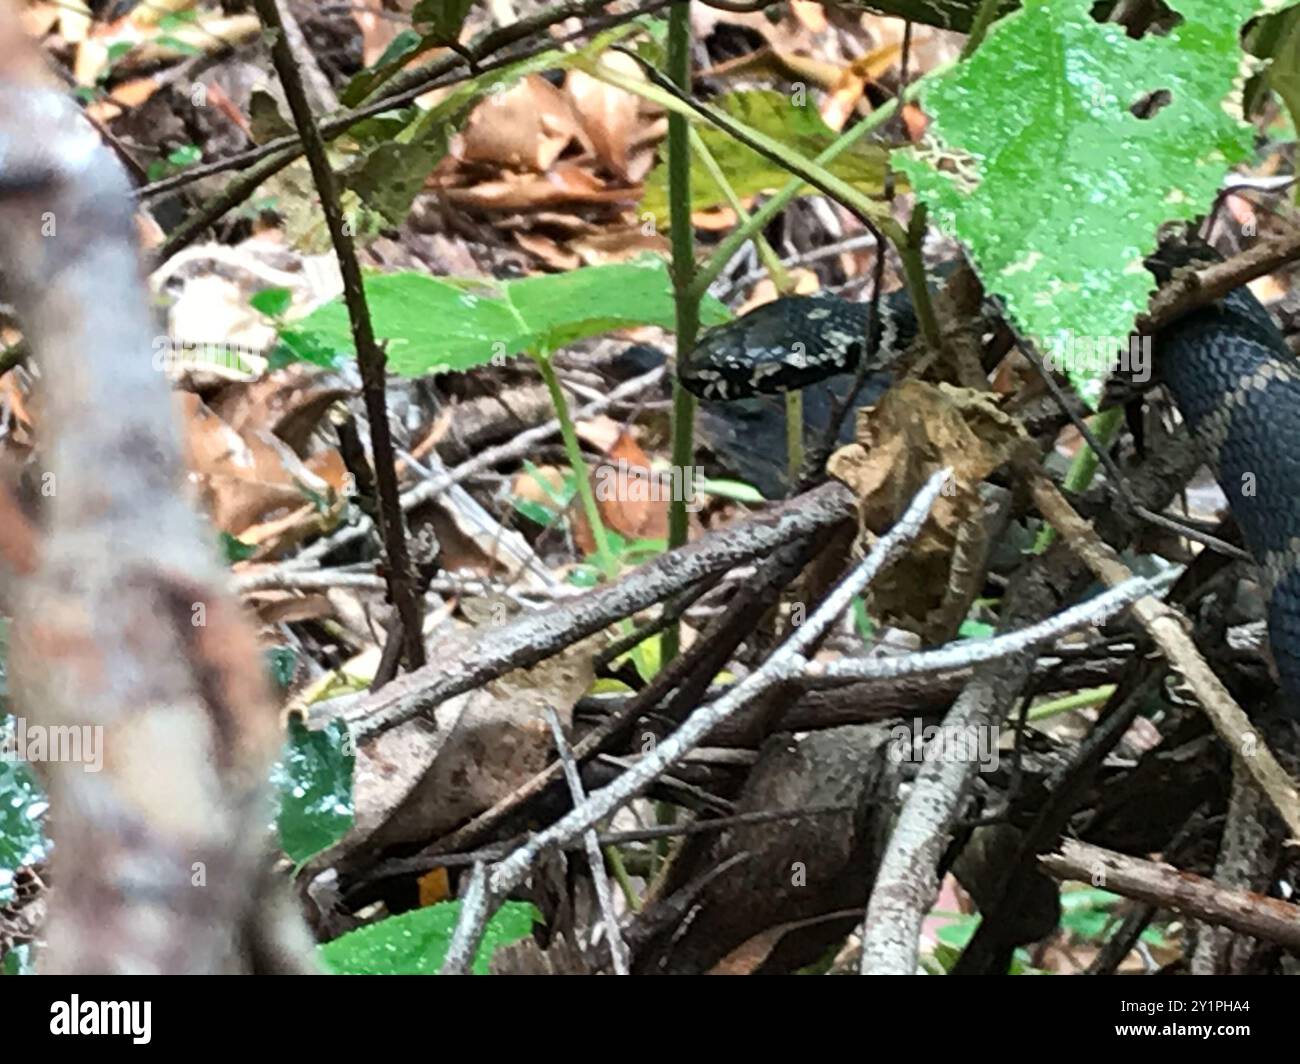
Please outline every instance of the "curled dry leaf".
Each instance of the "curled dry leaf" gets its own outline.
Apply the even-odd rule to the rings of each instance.
[[[651,460],[628,431],[622,429],[602,462],[590,472],[600,518],[606,527],[628,540],[666,538],[668,533],[668,511],[673,485],[668,477],[653,469]],[[594,539],[579,500],[575,500],[572,509],[575,542],[590,554],[595,548]]]
[[[456,144],[454,154],[464,162],[475,162],[537,172],[548,171],[579,133],[580,125],[567,95],[539,75],[530,75],[506,91],[491,94],[475,108]]]
[[[477,182],[472,187],[452,188],[445,191],[445,198],[455,205],[485,209],[532,209],[576,204],[629,203],[636,200],[641,192],[636,188],[611,188],[588,169],[574,163],[566,161],[553,165],[546,173],[516,173],[505,170],[497,180]]]
[[[436,839],[499,801],[547,765],[554,755],[551,732],[543,711],[549,704],[568,727],[574,704],[594,683],[592,661],[601,637],[592,637],[533,667],[514,671],[480,689],[445,702],[436,711],[436,730],[419,718],[391,730],[358,749],[355,776],[356,821],[353,830],[340,843],[336,855],[349,863],[366,864],[373,856],[394,846]],[[443,660],[455,661],[458,640],[456,636],[441,645]]]
[[[648,113],[638,97],[599,80],[583,71],[570,71],[564,88],[572,100],[575,112],[595,154],[607,168],[625,182],[633,183],[642,179],[654,163],[651,151],[636,151],[645,141],[646,128],[654,121],[654,113]],[[639,66],[631,57],[618,52],[609,52],[601,57],[600,63],[628,78],[644,81],[644,75]]]
[[[968,549],[966,539],[983,527],[979,486],[985,478],[1029,443],[1019,422],[1001,410],[991,394],[942,384],[905,380],[892,387],[877,406],[859,412],[856,441],[833,454],[827,471],[848,485],[859,499],[864,527],[876,533],[885,532],[932,473],[947,466],[954,471],[953,479],[941,495],[923,531],[904,557],[872,585],[872,606],[888,622],[931,638],[950,619],[954,606],[948,599],[957,592],[951,579],[955,559]]]

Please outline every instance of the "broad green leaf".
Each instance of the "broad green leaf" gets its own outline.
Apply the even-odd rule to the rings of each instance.
[[[272,778],[280,798],[278,824],[281,849],[297,864],[322,851],[343,836],[352,825],[354,817],[352,782],[355,754],[346,724],[335,720],[319,731],[310,730],[299,720],[290,721],[288,738],[281,761],[273,769]]]
[[[454,42],[458,38],[461,28],[474,0],[419,0],[412,13],[412,21],[417,25],[428,24],[430,39],[442,43]]]
[[[448,901],[394,916],[345,935],[319,947],[319,954],[326,967],[338,975],[434,975],[441,969],[460,911],[460,901]],[[531,904],[523,902],[505,902],[489,921],[472,965],[473,974],[488,975],[492,954],[498,949],[524,938],[539,919],[537,911]]]
[[[340,102],[347,106],[356,106],[380,84],[395,72],[409,59],[432,45],[426,44],[421,34],[411,29],[405,29],[391,42],[375,63],[356,74],[341,94]]]
[[[611,264],[493,284],[434,277],[412,272],[369,276],[364,283],[376,336],[385,343],[391,370],[411,377],[433,372],[457,372],[526,351],[548,353],[580,339],[631,326],[651,324],[670,329],[674,327],[674,303],[668,273],[661,259],[647,259],[631,264]],[[341,300],[335,300],[295,324],[292,342],[332,358],[354,354],[347,312]],[[700,308],[703,325],[719,324],[729,318],[726,309],[715,299],[706,299]],[[290,345],[290,334],[281,335],[282,342]]]
[[[1093,20],[1090,0],[1027,0],[1024,8],[996,25],[976,53],[926,89],[923,104],[933,119],[923,145],[895,156],[938,223],[965,243],[986,286],[1002,298],[1015,323],[1063,365],[1086,400],[1097,401],[1108,359],[1087,356],[1089,346],[1125,345],[1135,316],[1145,308],[1154,283],[1141,261],[1154,248],[1160,223],[1195,217],[1211,202],[1227,169],[1250,153],[1251,131],[1240,119],[1240,28],[1262,0],[1170,0],[1186,19],[1166,35],[1131,40],[1120,25]],[[1170,99],[1144,120],[1131,113],[1132,105],[1163,89]]]
[[[293,294],[290,289],[279,287],[270,287],[262,290],[252,295],[249,299],[250,305],[261,314],[271,318],[280,318],[288,311],[292,303]]]
[[[719,107],[745,125],[780,141],[796,154],[813,159],[837,137],[821,119],[811,99],[805,98],[800,106],[788,96],[775,91],[763,90],[729,94],[716,101]],[[781,188],[790,178],[789,172],[713,126],[700,124],[698,133],[741,199]],[[829,171],[872,197],[881,195],[887,155],[882,146],[859,143],[845,152],[828,166]],[[692,210],[706,209],[727,202],[722,191],[699,159],[692,157],[691,168]],[[668,224],[667,167],[661,163],[648,177],[641,209],[661,224]]]

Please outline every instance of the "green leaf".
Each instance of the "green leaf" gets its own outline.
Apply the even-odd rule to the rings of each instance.
[[[461,901],[449,901],[394,916],[345,935],[320,947],[319,954],[326,967],[338,974],[363,975],[433,975],[442,967],[460,911]],[[498,949],[525,938],[540,919],[537,910],[530,903],[509,901],[503,904],[488,922],[472,966],[473,974],[488,975],[492,954]]]
[[[36,863],[45,857],[49,846],[40,820],[48,804],[42,789],[25,762],[11,758],[15,721],[0,714],[0,906],[13,900],[15,874],[22,869]]]
[[[673,329],[675,316],[671,284],[663,261],[647,258],[631,264],[612,264],[494,284],[434,277],[412,272],[369,276],[364,284],[377,338],[386,342],[389,369],[411,378],[432,372],[457,372],[526,351],[550,352],[587,337],[618,329],[647,324]],[[341,299],[321,307],[280,336],[283,344],[334,357],[355,355],[347,312]],[[700,305],[703,325],[721,324],[729,314],[716,299],[708,298]]]
[[[738,502],[755,504],[766,501],[760,490],[745,482],[736,480],[719,478],[703,478],[696,481],[695,487],[698,494],[705,494]]]
[[[340,102],[349,107],[355,107],[392,75],[409,59],[428,47],[423,36],[414,30],[405,29],[393,40],[374,64],[362,70],[353,77],[340,96]]]
[[[281,848],[297,865],[333,844],[348,831],[354,820],[352,782],[355,754],[350,734],[344,721],[333,721],[324,729],[311,731],[299,720],[291,718],[288,739],[281,761],[274,768],[272,778],[280,797],[278,824]]]
[[[292,302],[293,294],[290,289],[277,287],[263,289],[251,296],[249,300],[250,305],[261,314],[271,318],[280,318],[288,311]]]
[[[257,552],[257,546],[245,543],[229,533],[223,531],[219,535],[219,542],[222,554],[228,564],[233,564],[250,558]]]
[[[328,368],[336,368],[342,359],[352,354],[350,344],[341,351],[337,344],[322,340],[317,333],[291,329],[282,329],[279,333],[277,346],[273,349],[268,359],[268,369],[273,371],[298,361],[302,361]]]
[[[35,974],[35,966],[30,944],[14,945],[5,954],[0,964],[0,975],[30,975]]]
[[[189,144],[178,147],[167,155],[167,161],[174,166],[179,167],[190,166],[202,160],[202,151],[197,145]]]
[[[161,35],[154,40],[154,46],[168,48],[180,55],[194,56],[203,54],[201,48],[191,42],[169,35]]]
[[[556,512],[549,509],[537,500],[515,497],[512,502],[517,512],[535,524],[544,527],[550,526],[557,516]]]
[[[967,619],[962,622],[958,630],[958,636],[965,639],[986,639],[992,637],[994,630],[992,625],[972,619]]]
[[[821,119],[811,100],[798,107],[785,93],[763,90],[729,94],[719,99],[716,104],[730,116],[786,145],[792,152],[812,160],[837,137]],[[739,196],[745,198],[781,188],[790,178],[789,172],[715,127],[700,125],[699,134]],[[826,169],[870,196],[877,197],[882,193],[887,153],[881,146],[859,142],[831,163]],[[691,157],[691,191],[693,211],[724,204],[727,200],[700,159]],[[657,223],[668,224],[667,167],[661,163],[648,177],[640,210],[653,216]]]
[[[412,12],[412,22],[418,25],[427,24],[429,28],[428,38],[439,43],[452,43],[458,39],[462,25],[474,0],[419,0]]]
[[[1001,297],[1016,324],[1062,364],[1086,400],[1096,403],[1110,359],[1086,357],[1085,345],[1125,344],[1136,315],[1145,308],[1154,283],[1141,259],[1155,247],[1157,226],[1168,220],[1193,218],[1210,203],[1229,167],[1249,156],[1252,132],[1240,119],[1240,28],[1261,0],[1217,0],[1213,4],[1171,0],[1187,17],[1166,35],[1131,40],[1120,25],[1093,20],[1090,0],[1027,0],[1024,8],[996,25],[976,53],[926,89],[923,103],[933,119],[923,145],[897,154],[898,162],[941,226],[965,243],[986,286]],[[1129,108],[1160,89],[1171,97],[1147,119],[1136,118]]]
[[[265,665],[272,680],[281,690],[287,689],[291,684],[295,674],[298,656],[296,651],[292,647],[285,645],[267,647],[263,653]]]

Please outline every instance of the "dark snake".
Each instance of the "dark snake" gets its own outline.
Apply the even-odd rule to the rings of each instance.
[[[1153,339],[1156,367],[1226,495],[1247,548],[1257,563],[1267,599],[1267,619],[1272,655],[1293,713],[1300,704],[1300,431],[1300,367],[1268,312],[1249,290],[1241,288],[1163,328]],[[783,416],[761,397],[798,388],[805,391],[805,418],[817,432],[828,424],[834,395],[844,393],[865,358],[868,372],[867,400],[878,397],[890,380],[881,374],[916,336],[916,320],[905,292],[879,300],[879,343],[867,348],[869,305],[826,294],[780,298],[704,334],[690,356],[678,365],[678,376],[688,390],[708,402],[701,409],[702,432],[715,450],[768,494],[781,487],[782,475],[768,455],[783,439]],[[1147,260],[1159,280],[1167,280],[1173,267],[1192,260],[1196,253],[1177,251]]]

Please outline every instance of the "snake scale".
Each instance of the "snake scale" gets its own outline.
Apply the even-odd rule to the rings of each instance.
[[[1280,680],[1293,712],[1300,703],[1300,367],[1268,312],[1249,290],[1241,288],[1161,329],[1153,343],[1157,369],[1223,489],[1247,547],[1258,564],[1266,595],[1270,645]],[[702,409],[705,435],[747,476],[770,494],[780,476],[758,457],[753,441],[766,437],[780,439],[781,418],[760,397],[797,388],[805,389],[805,418],[826,425],[833,393],[843,392],[864,358],[869,372],[867,399],[878,396],[888,380],[879,376],[914,338],[918,327],[906,293],[896,293],[879,301],[879,343],[866,347],[869,306],[828,294],[780,298],[706,333],[677,371],[684,386],[702,399],[727,404],[723,409],[706,402]],[[1159,280],[1168,280],[1172,269],[1199,254],[1184,249],[1155,255],[1147,263]]]

